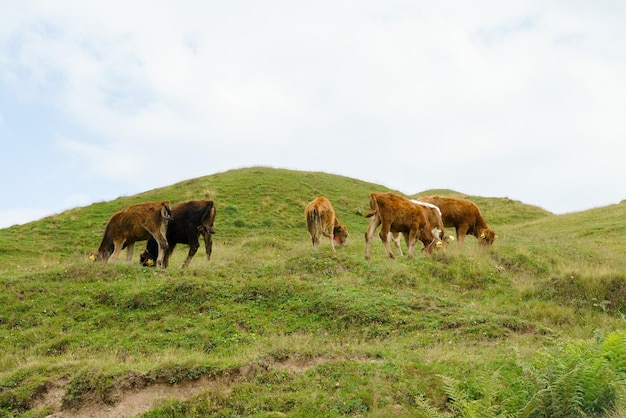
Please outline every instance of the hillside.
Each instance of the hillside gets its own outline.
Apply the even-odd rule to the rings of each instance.
[[[110,215],[127,206],[144,201],[170,200],[172,204],[193,199],[214,199],[219,211],[219,236],[225,240],[260,234],[266,229],[292,238],[302,237],[304,229],[303,211],[306,203],[316,196],[325,195],[332,201],[339,219],[348,226],[350,231],[365,231],[368,222],[361,216],[369,211],[369,194],[373,191],[395,191],[379,185],[330,174],[255,167],[230,171],[185,181],[167,187],[151,190],[134,196],[124,197],[71,210],[34,222],[0,230],[0,250],[6,257],[9,264],[0,266],[0,270],[9,268],[12,259],[18,260],[27,255],[38,259],[43,254],[61,259],[78,258],[97,248]],[[448,195],[470,198],[479,204],[485,216],[491,224],[498,226],[527,221],[550,215],[547,211],[509,199],[473,197],[453,192]],[[421,193],[412,197],[431,193]]]
[[[498,238],[488,252],[476,249],[476,239],[468,238],[462,251],[453,245],[443,253],[388,259],[377,237],[372,245],[372,260],[364,260],[364,241],[370,192],[388,190],[382,186],[332,174],[254,167],[193,179],[136,195],[79,208],[24,225],[0,230],[0,397],[0,416],[142,416],[146,417],[201,416],[436,416],[619,416],[625,409],[626,341],[623,316],[626,312],[625,251],[626,204],[559,216],[510,199],[467,196],[451,191],[425,191],[416,195],[440,193],[461,196],[475,201]],[[86,256],[98,246],[108,218],[116,211],[136,202],[167,199],[174,203],[196,198],[215,199],[217,210],[213,257],[207,261],[202,247],[187,270],[179,269],[188,248],[178,247],[167,271],[140,267],[137,260],[142,244],[137,245],[134,265],[89,263]],[[326,240],[314,253],[302,216],[307,201],[323,194],[332,201],[340,221],[349,227],[348,246],[332,253]]]

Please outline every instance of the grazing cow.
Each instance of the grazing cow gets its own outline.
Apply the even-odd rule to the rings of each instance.
[[[305,217],[307,225],[312,241],[313,248],[317,249],[322,235],[329,237],[332,250],[335,253],[335,242],[345,247],[348,234],[346,226],[339,224],[332,206],[329,200],[322,196],[315,199],[308,204],[305,209]]]
[[[474,236],[479,239],[479,244],[485,247],[489,246],[494,242],[496,235],[487,225],[476,204],[468,200],[456,198],[440,196],[427,196],[418,198],[420,201],[427,202],[435,205],[440,208],[444,225],[448,227],[454,227],[456,231],[456,236],[459,247],[462,247],[465,236],[469,234]]]
[[[437,240],[436,247],[438,250],[447,246],[452,237],[444,234],[444,226],[441,215],[440,209],[436,206],[432,204],[412,199],[410,199],[411,202],[422,206],[432,228],[431,231]],[[403,254],[400,243],[400,232],[389,232],[389,237],[393,242],[401,257]],[[408,248],[408,242],[405,234],[405,242]]]
[[[439,241],[434,235],[428,217],[423,206],[415,204],[408,199],[390,192],[386,193],[374,193],[370,197],[370,212],[365,216],[371,218],[365,237],[366,242],[365,255],[366,260],[370,258],[370,243],[375,230],[382,224],[379,235],[389,257],[394,258],[389,242],[389,232],[403,234],[408,245],[408,258],[412,258],[416,242],[418,238],[424,245],[424,250],[429,254]]]
[[[199,236],[202,235],[204,240],[207,258],[209,261],[212,251],[212,234],[216,232],[213,229],[216,212],[215,206],[213,200],[195,200],[173,205],[171,208],[173,216],[173,220],[168,224],[167,235],[168,249],[166,257],[166,267],[169,263],[169,259],[176,245],[180,243],[189,245],[189,251],[186,259],[182,267],[187,267],[199,248]],[[147,243],[146,249],[140,256],[140,263],[145,266],[153,266],[158,248],[158,244],[155,239],[150,239]]]
[[[104,235],[97,253],[90,256],[90,260],[101,260],[107,262],[109,258],[113,261],[117,259],[123,248],[127,248],[127,263],[131,263],[135,242],[154,238],[158,245],[158,255],[156,263],[158,267],[164,267],[168,264],[165,259],[168,247],[166,236],[168,223],[172,218],[172,213],[167,200],[160,202],[148,202],[132,205],[112,215],[106,226]]]

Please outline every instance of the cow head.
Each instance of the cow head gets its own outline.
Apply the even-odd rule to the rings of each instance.
[[[214,234],[216,233],[212,226],[203,225],[199,225],[197,228],[198,232],[199,233],[204,235],[205,234]]]
[[[441,237],[442,246],[443,248],[447,248],[450,243],[451,242],[455,240],[455,237],[451,235],[448,235],[442,232],[442,239]]]
[[[107,260],[110,256],[112,252],[107,252],[103,254],[102,254],[98,251],[94,251],[96,252],[90,252],[88,256],[88,259],[90,262],[103,261]]]
[[[442,249],[444,246],[444,241],[442,237],[443,233],[439,228],[435,227],[431,230],[432,236],[433,234],[435,247],[437,249]]]
[[[348,233],[347,227],[343,225],[335,225],[333,229],[333,233],[334,239],[336,243],[341,245],[342,246],[346,246],[347,244],[346,239],[347,241]]]
[[[156,257],[153,256],[148,250],[144,250],[140,255],[140,264],[143,266],[147,267],[151,267],[155,266],[155,263]]]
[[[481,232],[478,238],[479,238],[479,244],[483,246],[490,246],[495,240],[496,236],[495,232],[490,229],[486,228],[486,229],[481,230]]]
[[[431,231],[433,236],[435,240],[435,248],[438,249],[443,249],[447,248],[450,242],[454,240],[454,237],[450,235],[446,235],[443,230],[442,232],[439,228],[434,227]]]

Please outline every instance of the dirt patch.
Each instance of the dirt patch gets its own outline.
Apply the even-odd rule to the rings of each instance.
[[[109,398],[115,403],[109,404],[94,400],[86,400],[80,408],[76,410],[63,409],[63,401],[70,378],[64,378],[46,383],[33,400],[33,409],[47,408],[54,411],[48,418],[113,418],[135,416],[139,415],[157,407],[165,401],[183,401],[211,390],[222,397],[229,397],[232,386],[251,379],[264,370],[272,369],[285,370],[296,373],[301,373],[315,366],[331,360],[326,358],[298,357],[289,357],[279,361],[272,359],[259,364],[243,366],[223,376],[213,377],[204,376],[194,380],[187,380],[172,384],[163,382],[148,384],[137,384],[138,375],[135,371],[129,373],[124,383],[115,388]]]
[[[117,394],[119,401],[113,405],[108,405],[100,403],[88,403],[76,411],[60,410],[48,417],[61,418],[76,418],[81,417],[100,418],[126,417],[139,415],[156,407],[162,402],[168,400],[184,400],[190,398],[207,390],[219,390],[219,384],[207,378],[202,378],[192,381],[187,381],[176,384],[157,383],[140,389],[130,390]]]
[[[70,383],[70,379],[67,376],[56,380],[47,382],[36,394],[33,400],[33,408],[53,407],[55,409],[60,409],[62,404],[62,400],[66,392],[66,386]]]

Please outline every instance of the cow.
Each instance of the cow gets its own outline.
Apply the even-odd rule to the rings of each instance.
[[[437,249],[445,248],[453,237],[444,234],[444,226],[441,215],[440,209],[436,206],[432,204],[412,199],[409,200],[413,203],[420,205],[424,208],[425,213],[432,228],[431,231],[434,237],[438,240],[436,244]],[[400,243],[400,232],[389,232],[389,238],[393,241],[394,245],[401,256],[403,255]],[[408,248],[408,242],[405,235],[405,242]]]
[[[320,196],[309,203],[305,209],[305,217],[308,231],[311,237],[313,248],[317,250],[322,235],[329,237],[332,251],[336,253],[335,246],[335,242],[342,246],[346,246],[346,242],[348,235],[348,231],[346,226],[339,223],[334,210],[329,200],[325,196]]]
[[[156,262],[158,267],[166,267],[167,263],[166,256],[168,246],[166,235],[168,224],[172,219],[172,212],[169,205],[169,201],[147,202],[132,205],[112,215],[108,222],[99,248],[95,254],[90,255],[89,259],[93,261],[97,260],[106,262],[110,259],[115,262],[122,250],[126,247],[128,264],[131,264],[135,242],[152,238],[156,240],[158,247],[158,254]]]
[[[379,236],[384,245],[387,255],[391,258],[395,258],[391,250],[389,242],[389,232],[403,234],[408,245],[408,259],[412,258],[417,239],[423,243],[425,252],[430,253],[439,240],[435,237],[427,215],[423,206],[415,204],[406,198],[390,192],[386,193],[379,193],[373,192],[370,196],[370,212],[364,217],[371,217],[365,236],[365,258],[370,259],[370,246],[372,237],[378,226],[382,224]]]
[[[213,228],[216,212],[215,206],[213,200],[195,200],[177,204],[171,207],[173,218],[169,223],[166,236],[168,244],[168,249],[166,257],[167,264],[172,253],[177,244],[185,244],[189,245],[189,249],[187,257],[182,266],[183,269],[187,267],[199,248],[199,236],[202,235],[204,240],[207,260],[210,260],[212,249],[212,236],[215,232]],[[140,256],[140,263],[144,266],[153,266],[158,248],[158,244],[156,240],[152,238],[148,240],[146,248]]]
[[[435,195],[419,197],[419,200],[436,205],[441,210],[444,226],[455,228],[458,246],[462,247],[466,235],[472,235],[476,237],[480,245],[485,248],[493,244],[496,237],[495,232],[489,228],[480,211],[477,205],[469,200]]]

